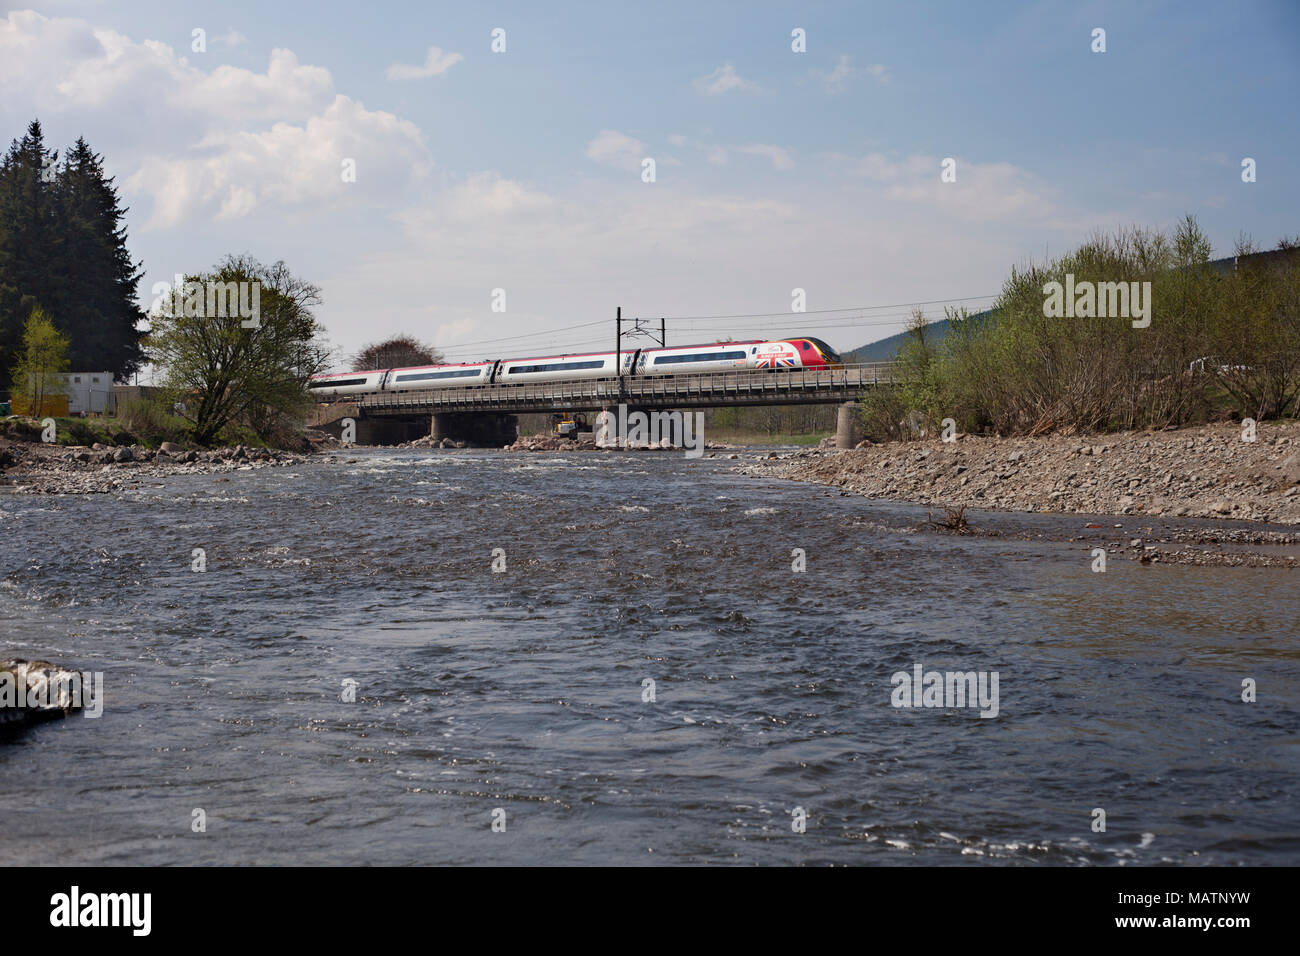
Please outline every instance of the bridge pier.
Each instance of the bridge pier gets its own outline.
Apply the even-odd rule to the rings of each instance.
[[[847,402],[840,405],[837,415],[836,447],[840,449],[853,449],[863,438],[862,429],[858,415],[859,407],[857,402]]]
[[[450,412],[433,414],[431,419],[430,436],[435,439],[448,439],[474,445],[499,448],[513,443],[518,438],[518,419],[515,415],[492,412]]]

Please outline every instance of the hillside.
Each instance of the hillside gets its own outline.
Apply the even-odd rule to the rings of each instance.
[[[909,334],[905,331],[840,354],[846,363],[858,363],[884,361],[892,361],[897,355],[898,350]],[[941,342],[949,328],[949,323],[946,318],[930,323],[927,327],[927,332],[933,343]],[[972,315],[971,319],[981,319],[991,314],[991,310]]]

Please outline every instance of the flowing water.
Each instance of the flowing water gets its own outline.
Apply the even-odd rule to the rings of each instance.
[[[1035,534],[1082,528],[1085,517],[974,515],[976,528],[1029,533],[962,537],[919,530],[924,509],[846,497],[818,486],[741,477],[725,459],[686,460],[681,454],[522,454],[362,450],[345,459],[254,471],[148,479],[117,495],[0,498],[0,656],[36,657],[104,675],[104,715],[45,724],[0,742],[2,864],[377,863],[1295,864],[1300,861],[1300,595],[1294,571],[1143,566],[1113,557],[1105,574],[1091,572],[1090,543],[1037,540]],[[894,673],[927,670],[998,673],[996,717],[975,707],[893,707]],[[1257,702],[1241,701],[1245,678],[1257,682]],[[1106,811],[1106,832],[1094,832],[1095,809]]]

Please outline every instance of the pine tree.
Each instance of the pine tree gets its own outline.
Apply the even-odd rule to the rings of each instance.
[[[73,369],[88,371],[108,370],[123,379],[143,364],[142,333],[137,328],[143,318],[135,287],[143,272],[127,252],[124,214],[113,179],[104,175],[102,158],[81,138],[58,166],[58,153],[45,149],[40,122],[33,120],[22,139],[14,141],[0,164],[0,391],[18,385],[8,380],[21,344],[24,322],[37,303],[47,310],[70,343],[69,356]]]
[[[62,256],[54,193],[57,153],[45,149],[40,122],[34,120],[21,140],[14,141],[0,165],[0,382],[8,385],[12,368],[20,350],[26,318],[38,302],[57,312],[63,300],[57,277]]]
[[[120,207],[118,194],[112,178],[104,177],[102,156],[96,155],[81,137],[67,153],[58,181],[59,204],[63,231],[68,295],[62,304],[60,317],[72,340],[71,359],[75,367],[90,370],[107,369],[124,378],[142,365],[141,333],[136,327],[142,317],[135,288],[143,272],[138,263],[133,263],[126,248],[126,228],[120,224],[126,210]]]

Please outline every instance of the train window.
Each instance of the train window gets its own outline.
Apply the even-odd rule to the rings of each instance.
[[[745,358],[744,350],[736,351],[684,354],[656,356],[653,363],[655,366],[661,365],[711,361],[725,361]]]
[[[363,377],[361,378],[356,378],[333,380],[313,381],[308,384],[308,389],[330,388],[365,384],[368,380]]]
[[[604,359],[595,361],[556,363],[521,366],[515,366],[508,368],[506,374],[516,374],[557,371],[566,371],[601,368],[605,365]]]
[[[842,360],[839,354],[834,350],[823,340],[814,337],[810,337],[809,341],[818,349],[826,360],[833,363],[841,363]]]
[[[810,342],[804,341],[800,344],[803,350],[808,350],[812,347]]]
[[[481,375],[482,369],[461,369],[457,370],[436,372],[413,373],[398,376],[393,380],[397,382],[418,381],[470,377],[477,377]]]

